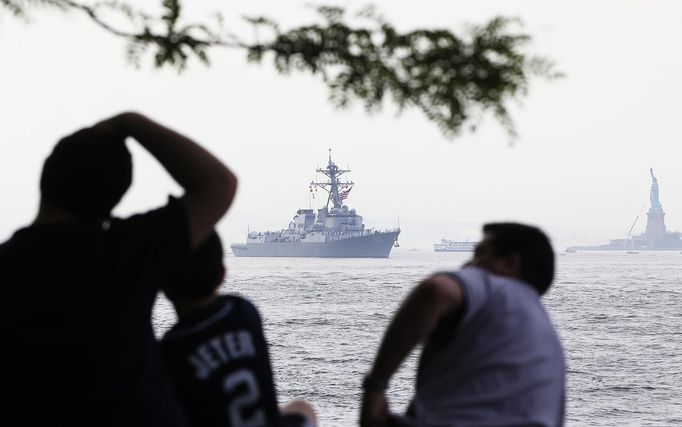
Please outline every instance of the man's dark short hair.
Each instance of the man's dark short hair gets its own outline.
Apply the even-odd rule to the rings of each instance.
[[[483,225],[483,233],[489,235],[496,256],[506,256],[516,254],[521,257],[521,279],[530,284],[542,295],[548,290],[554,278],[555,266],[555,256],[549,239],[546,234],[536,227],[515,223],[492,223]]]
[[[92,220],[108,218],[112,210],[116,206],[132,183],[132,160],[123,138],[97,129],[87,128],[78,131],[60,140],[44,163],[40,184],[41,196],[44,200],[54,205],[67,210],[85,219]]]
[[[222,243],[218,235],[214,232],[197,248],[191,254],[183,273],[165,291],[166,295],[172,300],[195,300],[204,298],[214,293],[224,280],[226,270],[224,266]]]

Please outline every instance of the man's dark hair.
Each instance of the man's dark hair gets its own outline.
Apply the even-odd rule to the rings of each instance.
[[[190,256],[184,272],[168,288],[164,290],[169,299],[174,300],[195,300],[204,298],[215,292],[222,282],[225,276],[225,270],[223,258],[223,249],[221,241],[217,234],[214,232],[198,247],[194,250]]]
[[[542,295],[547,291],[553,281],[555,268],[555,256],[549,239],[546,234],[536,227],[515,223],[492,223],[483,225],[483,232],[491,237],[491,243],[496,256],[506,256],[516,254],[520,256],[521,262],[521,279],[530,284]]]
[[[87,220],[94,220],[108,218],[112,209],[116,206],[132,183],[132,160],[123,138],[108,132],[91,128],[87,128],[78,131],[60,140],[44,163],[40,184],[41,196],[44,200],[54,205],[67,210]]]

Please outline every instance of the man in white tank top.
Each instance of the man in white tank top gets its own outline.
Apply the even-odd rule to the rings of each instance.
[[[449,427],[532,426],[552,427],[563,426],[565,402],[565,367],[563,350],[557,334],[540,300],[551,284],[554,274],[554,254],[548,238],[537,228],[515,223],[497,223],[483,226],[484,238],[477,247],[473,259],[458,271],[438,273],[421,282],[404,301],[387,329],[372,368],[363,381],[364,392],[360,420],[361,427],[390,426]],[[424,343],[417,375],[416,393],[405,415],[399,416],[389,413],[385,391],[392,376],[413,348],[420,343]]]

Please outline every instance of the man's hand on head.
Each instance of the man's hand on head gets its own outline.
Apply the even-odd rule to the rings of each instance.
[[[130,132],[126,129],[125,122],[127,116],[134,113],[122,113],[100,121],[93,125],[90,129],[101,134],[105,138],[113,140],[119,140],[123,143],[127,137],[130,136]]]
[[[104,131],[122,138],[131,137],[152,155],[184,190],[184,194],[181,199],[187,215],[190,246],[195,249],[213,232],[215,224],[224,214],[230,206],[235,196],[237,185],[237,178],[219,159],[191,139],[138,113],[124,112],[95,124],[92,128],[100,128]]]
[[[140,127],[140,123],[149,121],[150,120],[143,115],[135,112],[123,112],[102,120],[93,125],[90,129],[102,131],[103,133],[111,135],[112,137],[124,140],[128,137],[133,136],[133,131],[136,126]]]

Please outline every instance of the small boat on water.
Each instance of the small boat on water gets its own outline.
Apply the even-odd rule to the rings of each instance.
[[[456,241],[441,239],[441,242],[433,245],[435,252],[473,252],[475,249],[478,242],[462,241]]]
[[[629,251],[626,251],[627,254],[639,254],[639,251],[627,250]]]

